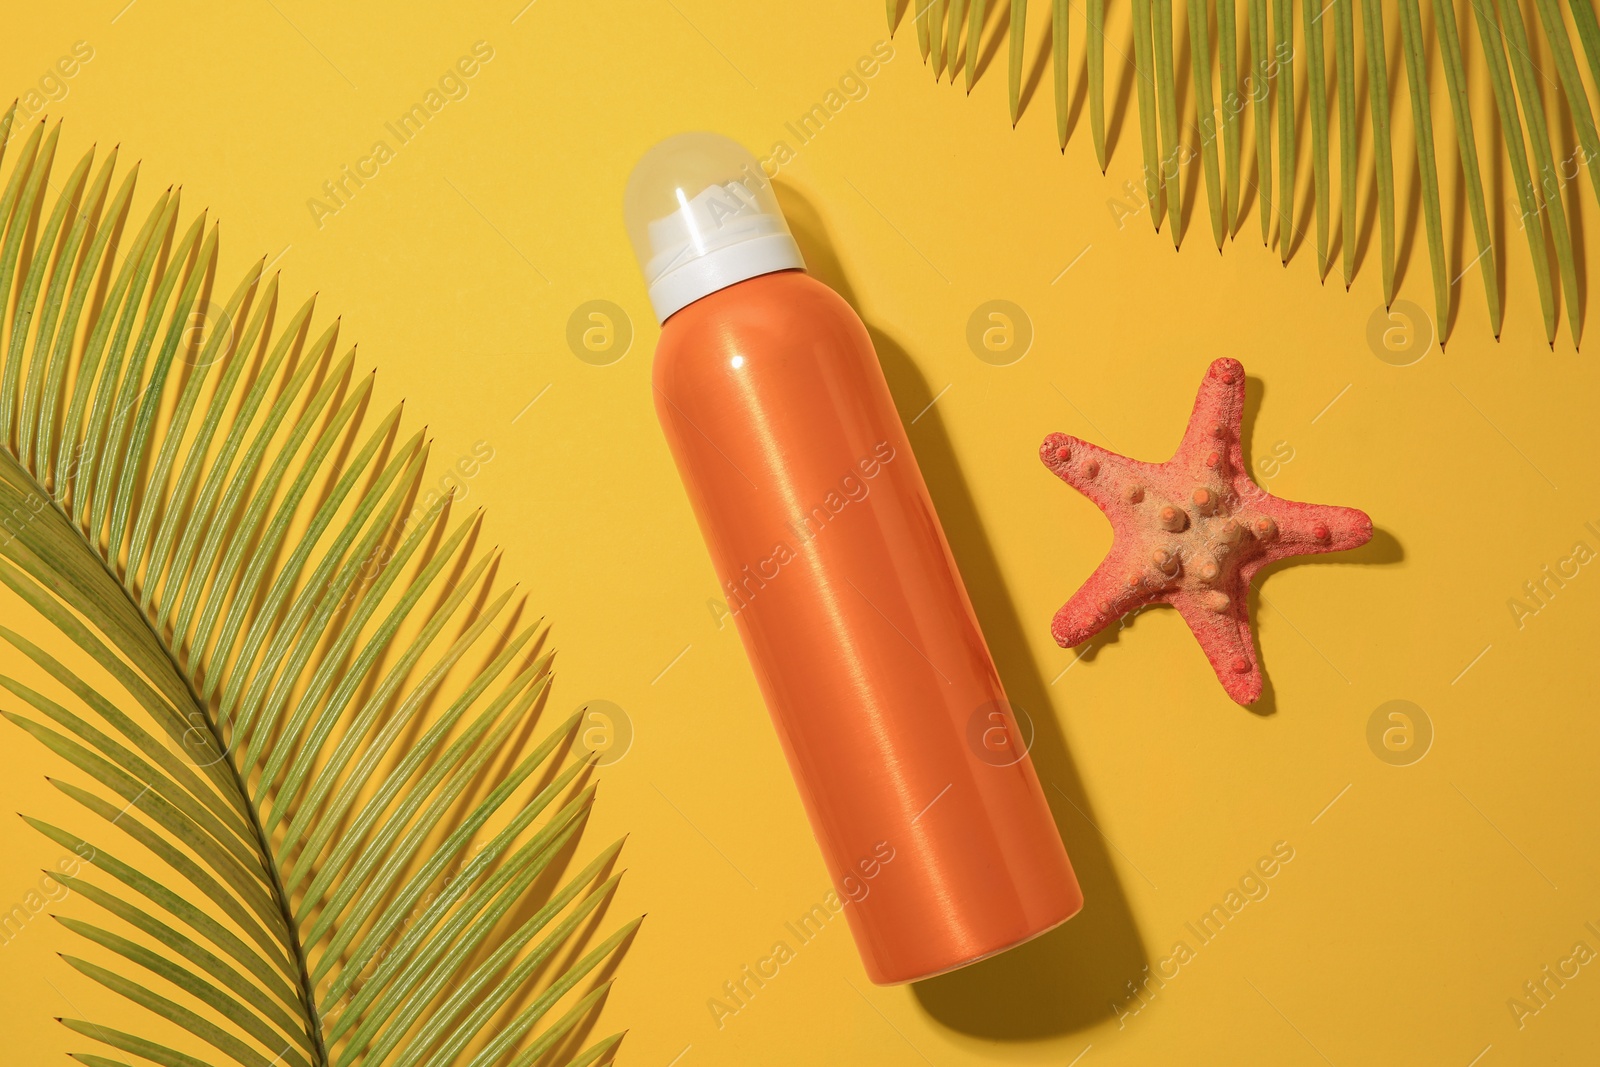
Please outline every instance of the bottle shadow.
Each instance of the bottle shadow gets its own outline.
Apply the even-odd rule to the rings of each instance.
[[[1138,980],[1149,959],[1084,786],[1065,744],[1045,680],[1034,659],[963,470],[934,404],[935,394],[908,353],[890,335],[869,323],[867,327],[899,411],[911,417],[915,454],[1012,705],[1025,711],[1034,728],[1031,756],[1082,888],[1085,905],[1073,920],[1017,948],[959,970],[911,985],[914,997],[931,1018],[955,1031],[993,1039],[1028,1040],[1075,1032],[1112,1018],[1112,1005],[1125,997],[1128,982]],[[814,207],[788,183],[775,183],[779,200],[811,274],[832,287],[860,313],[860,305]]]

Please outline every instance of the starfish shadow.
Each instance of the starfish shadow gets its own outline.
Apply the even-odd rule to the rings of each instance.
[[[1071,669],[1079,663],[1093,663],[1106,648],[1119,643],[1124,632],[1132,629],[1139,619],[1150,612],[1171,606],[1156,603],[1142,605],[1121,616],[1114,625],[1109,625],[1073,647],[1074,657],[1067,669]]]
[[[926,1013],[946,1027],[962,1033],[1009,1041],[1036,1040],[1097,1027],[1111,1018],[1110,1004],[1127,998],[1126,983],[1139,978],[1149,959],[1091,803],[1063,738],[1045,680],[1029,649],[1024,629],[961,466],[934,404],[935,394],[908,353],[890,335],[867,324],[898,409],[907,417],[922,413],[909,428],[915,453],[1011,702],[1029,712],[1036,729],[1030,754],[1054,813],[1086,900],[1080,915],[1028,943],[956,971],[913,984],[911,992]],[[778,198],[812,275],[830,285],[860,312],[854,290],[827,238],[826,227],[815,208],[789,184],[777,182]]]
[[[1153,611],[1172,610],[1171,605],[1157,603],[1144,605],[1131,611],[1119,619],[1115,625],[1108,626],[1074,647],[1073,667],[1079,662],[1092,663],[1104,649],[1119,642],[1123,633],[1132,628],[1139,618]],[[1262,681],[1262,693],[1253,704],[1243,706],[1251,713],[1265,718],[1277,713],[1277,705],[1270,675],[1266,668],[1266,658],[1257,641],[1257,658],[1261,665]],[[1259,596],[1252,582],[1249,603],[1253,631],[1259,604]],[[1196,659],[1206,671],[1210,669],[1202,655]],[[1284,561],[1284,565],[1292,565],[1293,561]]]

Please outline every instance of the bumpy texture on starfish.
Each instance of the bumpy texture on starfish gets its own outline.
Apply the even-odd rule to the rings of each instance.
[[[1241,453],[1241,425],[1245,393],[1245,369],[1233,358],[1213,361],[1200,387],[1187,429],[1175,456],[1161,465],[1132,460],[1063,434],[1050,434],[1041,447],[1041,459],[1051,471],[1093,501],[1111,521],[1114,546],[1095,572],[1054,617],[1051,633],[1063,648],[1079,644],[1125,614],[1152,602],[1175,606],[1202,647],[1226,692],[1239,704],[1250,704],[1261,695],[1263,683],[1248,616],[1247,597],[1252,578],[1264,565],[1287,557],[1352,549],[1372,538],[1372,520],[1358,509],[1286,501],[1269,494],[1251,479]]]

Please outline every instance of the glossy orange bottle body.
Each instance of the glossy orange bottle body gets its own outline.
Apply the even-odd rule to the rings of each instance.
[[[656,408],[871,980],[889,984],[927,977],[997,952],[1046,931],[1079,911],[1082,896],[865,329],[844,300],[801,270],[756,276],[704,297],[666,319],[653,366]]]

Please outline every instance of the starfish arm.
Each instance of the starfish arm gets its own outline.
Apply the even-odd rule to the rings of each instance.
[[[1288,557],[1350,550],[1365,544],[1373,537],[1373,525],[1369,516],[1357,508],[1306,503],[1266,496],[1239,518],[1250,530],[1268,530],[1269,536],[1263,537],[1263,551],[1249,571],[1250,577],[1262,566]],[[1271,525],[1261,527],[1262,518]]]
[[[1156,598],[1155,593],[1140,582],[1129,582],[1130,569],[1120,552],[1114,550],[1055,615],[1051,627],[1052,635],[1061,647],[1068,648],[1087,640],[1123,615]]]
[[[1177,591],[1170,598],[1200,645],[1225,691],[1237,703],[1248,706],[1260,697],[1263,687],[1263,679],[1250,625],[1247,605],[1248,583],[1239,582],[1222,610],[1217,610],[1218,602],[1208,602],[1205,595],[1198,596],[1186,590]]]
[[[1210,365],[1199,388],[1186,431],[1174,458],[1202,462],[1213,450],[1229,461],[1234,471],[1244,470],[1240,443],[1245,397],[1245,373],[1241,363],[1231,358],[1220,358]]]
[[[1040,458],[1044,465],[1065,482],[1087,497],[1114,521],[1125,504],[1129,487],[1143,486],[1141,470],[1149,466],[1065,434],[1053,433],[1046,437],[1040,449]]]

